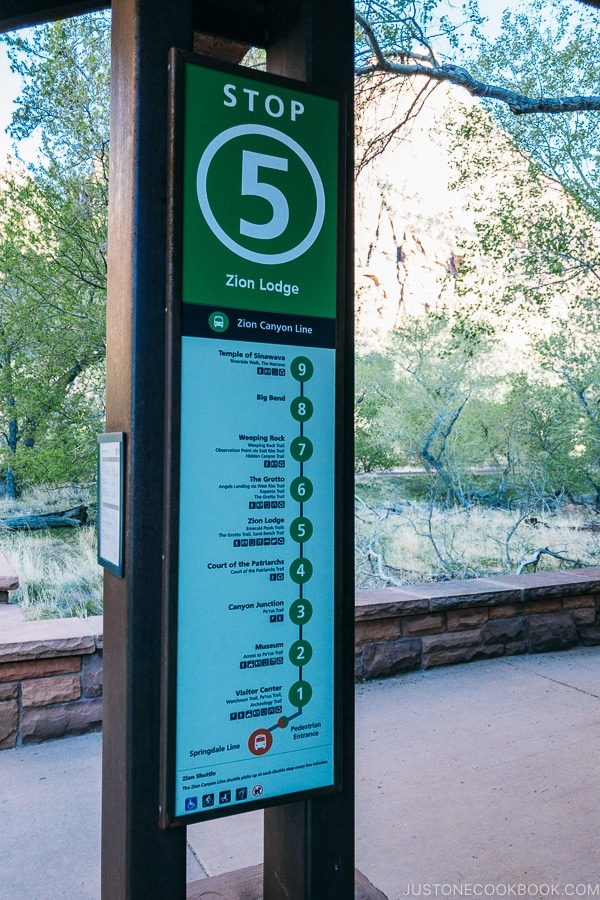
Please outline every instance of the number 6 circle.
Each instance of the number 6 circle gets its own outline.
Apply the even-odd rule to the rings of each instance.
[[[321,231],[325,214],[325,193],[319,173],[312,159],[300,145],[290,137],[274,128],[258,125],[239,125],[223,131],[210,142],[203,153],[198,166],[196,182],[198,200],[201,210],[210,229],[222,244],[237,255],[252,262],[267,264],[281,264],[297,258],[306,252],[313,244]],[[213,213],[208,196],[207,187],[207,177],[210,166],[218,150],[228,142],[244,135],[263,135],[281,143],[294,152],[304,164],[313,182],[316,195],[316,207],[314,221],[307,235],[299,244],[284,252],[270,254],[253,251],[240,245],[224,231]]]

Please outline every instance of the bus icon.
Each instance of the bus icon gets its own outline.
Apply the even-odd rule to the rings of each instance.
[[[269,751],[273,743],[273,737],[271,731],[265,728],[259,728],[250,735],[248,742],[248,750],[254,755],[259,756],[263,755]]]
[[[209,317],[209,324],[212,330],[218,332],[224,332],[229,326],[229,320],[226,314],[222,312],[213,312]]]

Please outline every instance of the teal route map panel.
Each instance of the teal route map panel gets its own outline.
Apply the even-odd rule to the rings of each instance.
[[[177,816],[333,784],[333,543],[334,351],[330,349],[183,337],[181,479],[185,495],[181,504],[180,531],[177,774]]]

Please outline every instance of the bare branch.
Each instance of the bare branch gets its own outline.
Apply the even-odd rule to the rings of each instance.
[[[438,82],[446,82],[462,87],[472,96],[502,102],[516,115],[535,114],[540,113],[548,114],[600,111],[600,95],[576,95],[556,98],[550,97],[529,97],[499,86],[477,80],[464,68],[453,64],[431,65],[417,61],[410,62],[396,61],[386,57],[372,28],[360,13],[355,12],[355,19],[362,29],[373,52],[374,61],[369,65],[357,67],[356,75],[365,76],[384,72],[404,77],[422,76]]]
[[[531,566],[536,570],[542,555],[547,555],[560,561],[566,562],[577,568],[588,566],[590,564],[578,559],[570,558],[562,552],[555,552],[546,547],[540,548],[530,557],[522,561],[517,570],[517,574],[521,574],[524,568]]]

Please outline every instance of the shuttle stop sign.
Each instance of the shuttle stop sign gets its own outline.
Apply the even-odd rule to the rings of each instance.
[[[225,306],[334,317],[336,292],[337,156],[337,102],[288,88],[191,65],[186,70],[186,111],[184,240],[184,302],[189,303],[221,303]]]
[[[286,81],[187,61],[184,66],[183,183],[181,264],[181,416],[178,463],[177,646],[170,732],[167,801],[171,821],[193,821],[335,790],[340,781],[334,723],[338,689],[335,672],[336,612],[334,573],[335,522],[334,503],[338,122],[338,104]]]

